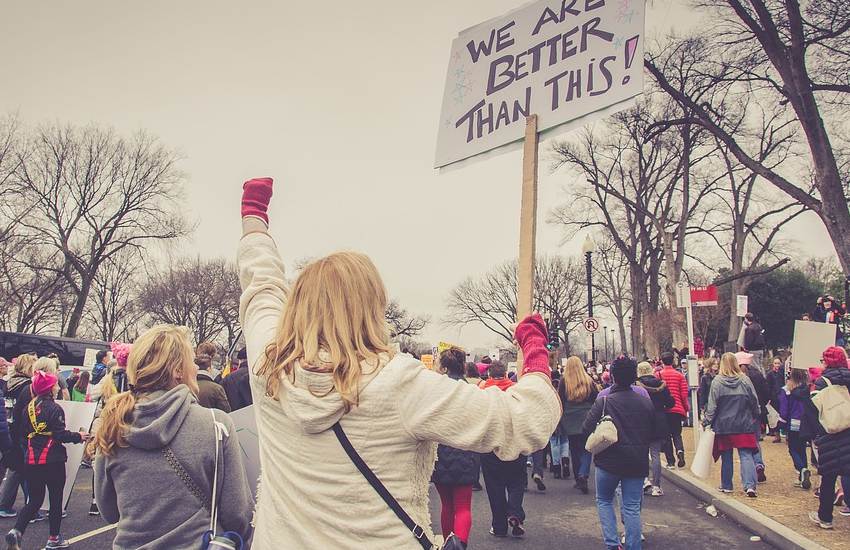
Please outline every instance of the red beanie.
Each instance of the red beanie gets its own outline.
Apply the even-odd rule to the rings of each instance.
[[[828,368],[847,368],[848,364],[847,356],[843,348],[836,346],[832,346],[823,351],[823,359],[824,365]]]

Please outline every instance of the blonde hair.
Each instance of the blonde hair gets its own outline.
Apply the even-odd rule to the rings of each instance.
[[[15,372],[26,376],[31,377],[33,373],[33,367],[37,360],[36,356],[29,354],[23,354],[18,356],[17,360],[14,366]]]
[[[56,362],[54,359],[47,357],[41,357],[35,361],[32,367],[32,371],[31,375],[36,371],[41,371],[53,374],[57,374],[58,370]]]
[[[392,358],[394,354],[389,343],[389,331],[385,316],[388,301],[385,288],[374,264],[366,255],[350,252],[342,252],[333,254],[310,264],[304,268],[291,289],[280,322],[275,340],[266,347],[265,355],[258,363],[255,373],[266,378],[266,395],[272,398],[279,398],[282,375],[294,377],[294,368],[296,361],[332,372],[335,389],[343,400],[346,412],[358,404],[362,361],[379,368],[383,353]],[[319,358],[320,351],[326,353],[328,357]]]
[[[591,394],[593,383],[591,378],[585,370],[581,359],[575,356],[571,356],[567,360],[561,385],[564,388],[563,395],[566,401],[577,402],[582,402]]]
[[[711,357],[706,359],[703,365],[704,369],[704,373],[710,371],[714,368],[717,363],[717,359],[713,357]]]
[[[723,376],[732,377],[743,377],[744,373],[741,369],[734,354],[727,352],[722,355],[720,362],[719,374]]]
[[[100,398],[104,404],[108,402],[110,398],[119,393],[114,381],[112,368],[111,370],[110,368],[100,383]]]
[[[139,395],[161,390],[168,390],[184,382],[193,392],[197,394],[197,383],[184,374],[194,372],[193,354],[186,328],[174,325],[155,325],[135,341],[129,354],[126,371],[131,390],[116,395],[107,401],[101,414],[101,424],[95,437],[95,448],[111,457],[116,447],[127,447],[126,434],[132,419],[132,414]]]

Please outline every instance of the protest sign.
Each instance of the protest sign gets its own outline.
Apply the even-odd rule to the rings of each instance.
[[[438,343],[437,352],[437,357],[445,351],[451,349],[457,349],[463,351],[461,347],[453,344],[442,341]]]
[[[96,403],[65,401],[56,401],[64,411],[66,430],[90,432],[94,418]],[[67,507],[80,466],[83,456],[84,444],[65,444],[67,455],[67,460],[65,464],[66,478],[71,483],[66,483],[63,492],[63,500],[65,507]]]
[[[259,446],[255,414],[253,405],[232,412],[230,415],[235,427],[241,450],[243,465],[248,480],[256,497],[260,473]]]
[[[748,295],[737,295],[736,304],[736,312],[738,317],[745,317],[748,312]]]
[[[821,360],[824,350],[835,344],[836,330],[834,324],[796,320],[795,325],[792,355],[792,368],[809,369],[807,368],[821,366]]]
[[[526,129],[526,117],[536,114],[539,118],[537,131],[543,132],[556,128],[565,131],[591,121],[590,115],[603,116],[632,105],[631,100],[643,92],[644,0],[544,0],[531,3],[461,32],[452,45],[442,104],[435,164],[439,168],[523,139]]]

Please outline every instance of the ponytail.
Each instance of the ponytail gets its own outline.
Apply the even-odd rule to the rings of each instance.
[[[126,434],[129,427],[136,402],[135,396],[128,391],[116,395],[109,399],[101,412],[99,428],[95,436],[95,449],[101,452],[106,456],[112,456],[116,447],[127,447]]]

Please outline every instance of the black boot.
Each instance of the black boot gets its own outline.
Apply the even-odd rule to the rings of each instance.
[[[570,461],[569,457],[562,457],[561,462],[561,466],[563,479],[570,479]]]
[[[452,533],[446,540],[441,550],[467,550],[467,543],[462,542],[457,536]]]
[[[588,494],[589,490],[588,485],[588,478],[585,476],[581,476],[577,478],[578,487],[580,491],[584,494]]]

